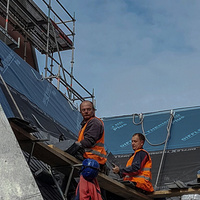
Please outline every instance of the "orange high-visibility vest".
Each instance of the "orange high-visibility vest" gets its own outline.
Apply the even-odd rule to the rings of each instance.
[[[102,136],[93,146],[89,148],[85,148],[85,152],[83,156],[87,159],[88,158],[96,160],[99,164],[105,164],[107,160],[107,156],[105,155],[107,155],[104,147],[104,131],[102,135]],[[91,118],[90,118],[81,130],[80,129],[78,140],[79,142],[84,139],[84,132],[89,121],[94,118],[95,117],[93,117]],[[101,121],[102,125],[103,123],[104,122],[100,119],[96,117],[95,118],[96,118]]]
[[[132,176],[126,175],[124,178],[124,180],[128,180],[136,183],[136,187],[141,188],[141,189],[149,192],[153,192],[154,190],[154,189],[151,182],[152,178],[151,170],[152,166],[152,161],[150,156],[148,152],[143,149],[138,149],[140,150],[136,150],[134,154],[128,161],[126,165],[126,167],[131,166],[134,158],[137,152],[141,151],[145,151],[147,154],[149,158],[147,162],[146,162],[144,166],[141,170],[136,176]]]

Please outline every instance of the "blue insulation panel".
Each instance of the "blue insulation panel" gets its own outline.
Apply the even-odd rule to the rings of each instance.
[[[146,137],[146,141],[144,147],[148,151],[150,152],[163,150],[165,144],[164,143],[167,137],[168,131],[167,129],[170,117],[171,110],[167,111],[159,112],[143,114],[143,123],[141,119],[140,121],[139,115],[132,115],[115,117],[107,118],[103,118],[105,126],[105,138],[107,149],[114,154],[127,154],[132,153],[131,140],[132,135],[137,132],[145,133]],[[195,107],[191,108],[175,109],[174,112],[174,117],[171,126],[170,135],[166,147],[167,150],[196,147],[200,146],[200,107]]]

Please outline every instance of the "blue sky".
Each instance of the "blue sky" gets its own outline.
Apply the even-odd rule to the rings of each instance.
[[[72,1],[60,0],[71,14],[75,11],[76,21],[75,52],[74,75],[90,92],[94,88],[95,92],[97,112],[96,115],[100,117],[107,117],[139,113],[153,112],[163,110],[194,106],[200,105],[199,100],[200,76],[200,1],[196,0],[189,1],[169,0],[165,1],[155,0],[111,0],[74,0]]]

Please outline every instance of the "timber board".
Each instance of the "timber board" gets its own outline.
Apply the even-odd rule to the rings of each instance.
[[[22,149],[30,154],[33,143],[35,142],[35,148],[34,146],[33,156],[42,161],[46,163],[52,167],[61,167],[56,169],[65,174],[69,175],[70,171],[72,165],[82,163],[74,157],[67,153],[53,146],[51,147],[41,142],[35,137],[30,134],[20,127],[12,122],[9,122]],[[107,176],[105,174],[99,173],[98,178],[97,177],[100,187],[115,194],[123,197],[130,200],[149,200],[167,197],[167,198],[172,197],[180,196],[190,194],[200,194],[200,188],[196,188],[176,189],[156,191],[153,194],[145,195]],[[79,168],[75,168],[76,170],[77,172]]]
[[[26,151],[26,152],[30,153],[33,143],[35,143],[33,154],[36,158],[46,163],[52,167],[57,167],[62,166],[61,168],[57,168],[57,170],[63,172],[61,173],[69,174],[69,171],[65,168],[65,172],[63,171],[63,167],[70,167],[71,166],[76,164],[80,164],[81,162],[74,157],[67,153],[53,146],[49,146],[40,141],[35,137],[21,128],[17,125],[12,122],[10,122],[10,124],[13,130],[22,150]],[[146,195],[126,186],[123,184],[109,177],[102,173],[99,173],[98,178],[97,177],[100,187],[110,192],[130,200],[152,200],[152,197]]]

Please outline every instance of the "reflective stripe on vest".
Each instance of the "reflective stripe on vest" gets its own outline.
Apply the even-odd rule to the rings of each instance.
[[[127,175],[124,177],[129,178],[134,177],[139,178],[143,178],[151,182],[151,178],[149,177],[144,176],[140,175],[132,176]],[[147,171],[151,172],[151,168],[144,168],[140,171]]]
[[[138,176],[134,176],[138,178],[143,178],[151,182],[151,181],[150,177],[142,176],[136,175]]]
[[[92,147],[99,146],[100,147],[104,147],[104,144],[102,143],[97,143],[92,146]]]
[[[142,171],[151,171],[151,168],[143,168]]]
[[[102,154],[99,152],[92,149],[87,148],[86,147],[85,152],[89,152],[93,154],[97,155],[101,157],[107,158],[107,155]]]
[[[151,181],[150,177],[143,176],[139,175],[133,176],[136,178],[143,178],[151,182]],[[129,178],[134,177],[132,176],[127,175],[124,177]]]

